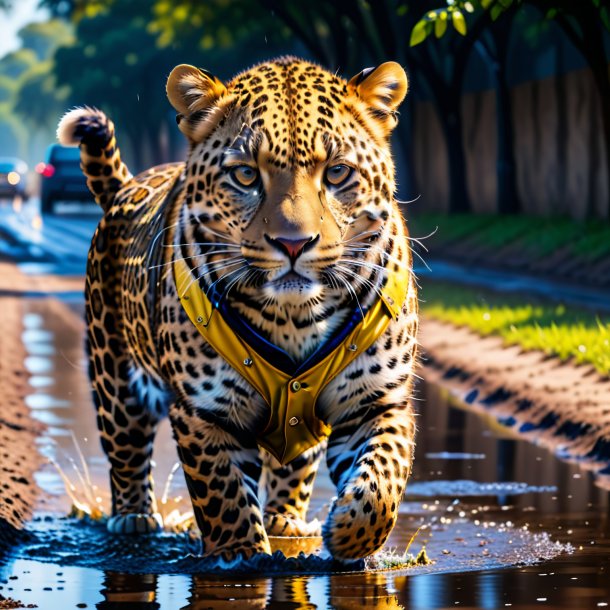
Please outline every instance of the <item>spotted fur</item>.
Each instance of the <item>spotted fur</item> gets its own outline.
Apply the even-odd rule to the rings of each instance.
[[[70,112],[59,127],[64,142],[80,142],[83,169],[105,213],[93,238],[87,270],[86,305],[90,375],[103,447],[110,461],[114,512],[109,527],[114,531],[152,530],[156,528],[150,470],[153,439],[159,419],[169,414],[205,553],[228,560],[270,551],[268,535],[316,533],[305,519],[317,467],[325,449],[324,442],[283,467],[258,447],[255,438],[267,422],[269,411],[259,394],[208,345],[188,319],[178,299],[185,287],[175,285],[170,263],[182,257],[204,291],[216,287],[221,298],[263,336],[301,362],[356,310],[372,305],[391,271],[411,264],[407,230],[394,196],[395,184],[389,137],[408,84],[403,69],[391,62],[362,72],[348,82],[310,62],[284,57],[255,66],[225,84],[206,71],[179,65],[168,78],[167,92],[190,148],[186,163],[156,167],[132,179],[121,162],[110,121],[101,112],[89,109]],[[318,416],[333,427],[325,454],[337,494],[322,530],[326,547],[338,559],[366,557],[381,547],[394,526],[411,465],[415,424],[410,404],[418,317],[415,285],[412,276],[402,311],[382,336],[324,388],[317,403]],[[261,481],[266,501],[258,500]]]

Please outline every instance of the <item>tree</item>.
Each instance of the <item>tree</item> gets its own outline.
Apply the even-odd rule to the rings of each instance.
[[[73,29],[69,24],[62,20],[56,19],[52,19],[48,21],[30,23],[19,30],[18,35],[22,42],[22,48],[32,50],[36,55],[39,60],[46,60],[50,58],[58,47],[71,44],[73,41]]]
[[[37,58],[35,53],[30,49],[21,49],[9,53],[0,58],[0,75],[13,79],[17,79],[21,76],[37,63]]]
[[[232,71],[269,52],[263,43],[265,34],[260,22],[250,22],[248,13],[238,13],[239,3],[219,1],[208,5],[219,12],[206,13],[205,27],[193,27],[194,14],[188,17],[189,28],[180,28],[180,3],[152,3],[147,0],[113,0],[93,16],[83,16],[76,21],[76,43],[58,50],[55,56],[55,73],[59,84],[70,86],[72,93],[69,100],[74,104],[89,104],[103,107],[113,118],[119,132],[127,133],[136,168],[174,158],[176,154],[162,145],[162,133],[168,133],[173,149],[183,142],[175,124],[175,115],[165,96],[165,82],[170,71],[177,63],[191,63],[205,67],[223,77],[229,76]],[[164,10],[170,11],[176,19],[176,29],[164,36],[158,25],[165,15]],[[236,23],[232,29],[220,26],[227,23]]]
[[[510,208],[510,202],[505,199],[501,187],[509,193],[517,190],[514,181],[514,156],[509,149],[512,145],[510,132],[512,119],[507,88],[501,64],[507,60],[505,54],[508,43],[508,35],[516,10],[525,3],[537,8],[545,18],[555,20],[567,37],[587,62],[592,72],[600,99],[606,155],[606,176],[610,182],[610,71],[608,67],[608,56],[604,42],[604,30],[610,33],[610,7],[602,0],[513,0],[447,0],[447,8],[438,9],[421,20],[412,31],[420,33],[416,43],[421,42],[434,31],[438,34],[435,24],[439,10],[453,15],[453,23],[456,24],[455,15],[462,15],[462,11],[475,12],[475,8],[487,13],[495,24],[491,27],[495,41],[499,46],[495,58],[489,47],[485,49],[491,61],[496,62],[497,80],[499,155],[498,186],[500,195],[499,206],[500,211],[518,211]],[[462,34],[466,33],[466,24],[462,17],[457,20],[461,25],[455,28]],[[446,28],[440,32],[441,37]]]
[[[17,89],[17,84],[15,80],[4,76],[0,76],[0,105],[12,101],[15,93]]]
[[[501,24],[489,19],[481,20],[483,13],[479,13],[479,19],[469,31],[464,14],[476,12],[472,2],[451,2],[445,7],[430,11],[412,28],[411,43],[414,47],[422,43],[434,33],[436,38],[443,38],[446,32],[453,30],[461,36],[453,35],[458,39],[469,36],[473,37],[473,49],[477,51],[493,76],[495,86],[496,106],[497,149],[496,181],[497,187],[497,211],[501,213],[517,213],[521,210],[516,179],[516,168],[514,150],[514,131],[512,115],[512,103],[507,78],[508,53],[511,30],[516,13],[516,6],[506,10],[506,15]],[[463,65],[462,74],[454,72],[453,78],[463,78]],[[447,28],[449,22],[453,28]],[[467,61],[469,57],[462,57]]]
[[[69,87],[58,87],[53,72],[53,63],[48,60],[30,69],[21,79],[15,95],[14,112],[23,118],[25,122],[36,129],[48,130],[52,133],[56,128],[57,119],[65,110],[69,93]]]

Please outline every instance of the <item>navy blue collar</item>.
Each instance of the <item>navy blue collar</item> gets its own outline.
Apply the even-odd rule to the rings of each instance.
[[[208,297],[213,306],[216,313],[221,315],[234,331],[239,336],[269,363],[279,370],[292,377],[296,377],[305,371],[310,369],[320,362],[339,346],[362,320],[368,308],[356,308],[345,322],[323,343],[307,358],[303,362],[299,363],[285,351],[269,341],[258,332],[237,312],[231,307],[215,285]],[[206,289],[202,285],[202,290]]]

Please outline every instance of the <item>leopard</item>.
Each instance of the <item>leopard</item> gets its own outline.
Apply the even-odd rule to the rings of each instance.
[[[321,536],[326,552],[339,561],[360,560],[380,550],[396,523],[413,462],[416,419],[412,405],[418,353],[418,303],[409,233],[397,193],[391,138],[409,83],[403,66],[391,61],[363,70],[348,80],[308,60],[284,56],[257,64],[225,82],[207,70],[183,64],[170,71],[165,90],[186,143],[186,161],[158,165],[133,177],[121,156],[113,123],[103,111],[89,106],[74,107],[59,121],[58,142],[80,148],[81,166],[89,188],[103,212],[89,249],[85,282],[86,346],[89,376],[102,447],[109,461],[112,508],[106,527],[114,534],[152,534],[163,528],[155,501],[151,469],[154,439],[159,423],[168,416],[205,556],[229,563],[271,553],[270,536]],[[275,408],[244,373],[252,357],[236,363],[235,346],[249,348],[251,339],[258,347],[253,358],[266,361],[269,375],[290,375],[321,353],[341,353],[339,367],[320,381],[307,416],[319,426],[297,450],[288,434],[305,434],[304,422],[288,413],[278,432],[291,457],[286,460],[261,440]],[[306,520],[316,474],[323,458],[336,491],[323,523]],[[380,315],[362,344],[345,344],[346,328],[361,338],[374,310]],[[313,388],[293,381],[286,387],[292,407]],[[209,320],[188,312],[197,298],[210,304]],[[392,300],[383,290],[399,275],[399,297]],[[221,333],[214,344],[203,331]]]

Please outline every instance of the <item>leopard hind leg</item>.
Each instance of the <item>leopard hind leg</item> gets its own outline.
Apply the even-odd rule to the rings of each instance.
[[[110,482],[112,497],[112,514],[107,523],[108,531],[118,534],[139,534],[156,532],[162,529],[161,517],[157,514],[151,470],[151,464],[154,440],[158,424],[171,398],[164,393],[163,388],[133,366],[124,351],[119,349],[110,357],[100,358],[91,344],[91,336],[89,336],[90,369],[93,397],[97,412],[97,421],[102,447],[110,462]]]

